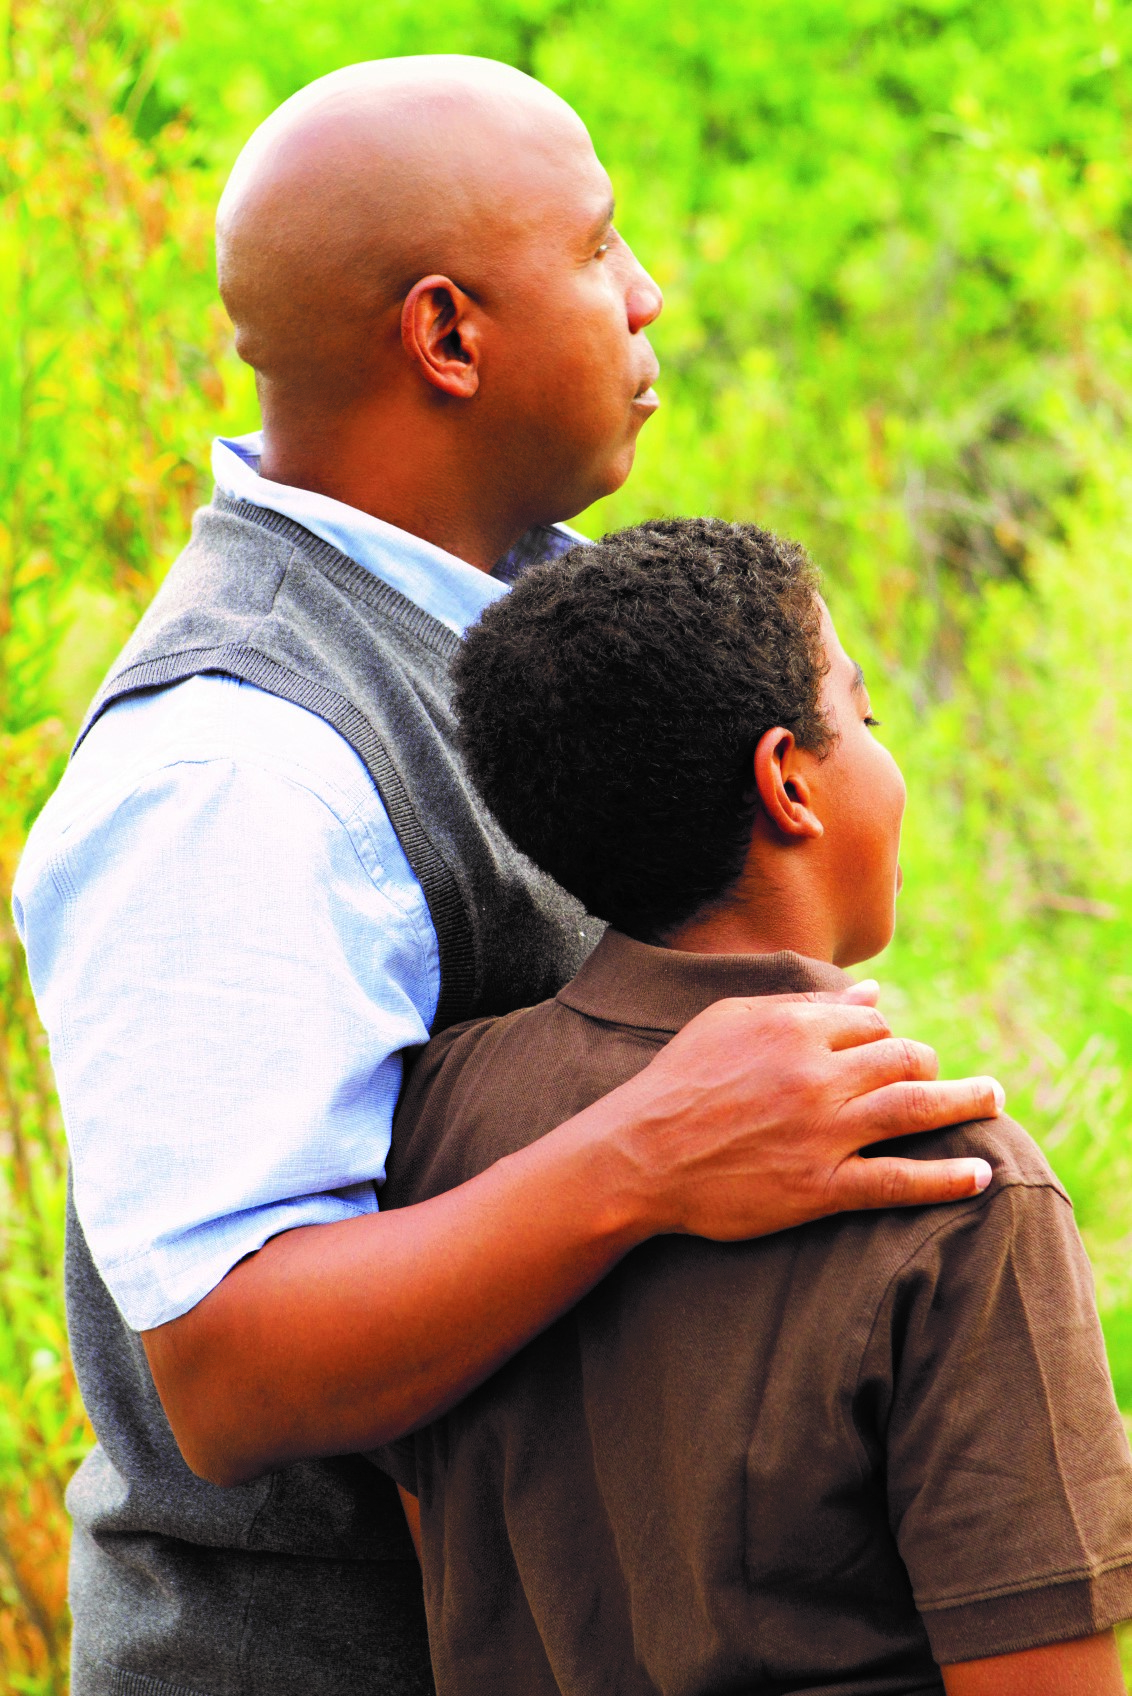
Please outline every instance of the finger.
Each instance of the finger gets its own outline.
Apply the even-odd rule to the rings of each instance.
[[[875,1006],[867,1004],[860,1005],[845,1001],[833,1003],[813,1010],[815,1015],[820,1015],[819,1030],[833,1052],[840,1052],[891,1038],[891,1028],[886,1018]]]
[[[922,1206],[956,1201],[981,1193],[991,1181],[992,1170],[988,1161],[977,1158],[958,1158],[949,1160],[919,1161],[888,1157],[866,1158],[854,1156],[841,1164],[830,1187],[831,1211],[841,1211],[906,1206]]]
[[[934,1081],[938,1077],[939,1063],[935,1050],[927,1044],[905,1038],[890,1037],[855,1049],[844,1060],[842,1073],[847,1094],[860,1096],[899,1082]]]
[[[782,1001],[824,1004],[846,1004],[875,1006],[879,1000],[880,988],[878,981],[873,978],[856,983],[849,983],[842,989],[834,990],[799,992],[764,998]]]
[[[861,1096],[846,1106],[845,1115],[858,1147],[863,1147],[874,1141],[913,1134],[973,1120],[991,1119],[998,1116],[1004,1107],[1005,1093],[998,1081],[991,1077],[976,1077],[962,1080],[901,1082],[895,1083]]]
[[[841,1000],[819,1002],[816,995],[796,996],[781,995],[747,999],[744,1003],[748,1010],[763,1019],[774,1006],[792,1005],[791,1016],[799,1028],[806,1030],[814,1043],[837,1052],[891,1036],[891,1029],[883,1015],[874,1006],[856,1005]]]
[[[875,1006],[879,1000],[880,992],[880,985],[876,979],[866,979],[849,985],[837,994],[853,1004]]]

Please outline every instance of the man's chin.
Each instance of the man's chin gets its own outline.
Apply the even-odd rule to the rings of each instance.
[[[603,498],[614,493],[624,485],[634,466],[637,448],[637,434],[635,430],[631,437],[625,442],[616,455],[612,457],[606,468],[600,493],[594,495],[593,500]]]
[[[597,502],[614,494],[623,486],[632,471],[636,456],[638,424],[631,434],[592,474],[584,491],[579,489],[570,503],[570,510],[559,512],[557,521],[566,522],[582,513]]]

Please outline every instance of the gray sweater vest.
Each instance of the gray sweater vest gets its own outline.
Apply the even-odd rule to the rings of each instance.
[[[139,1339],[124,1323],[94,1265],[73,1207],[69,1205],[66,1259],[68,1318],[76,1373],[99,1442],[71,1484],[68,1500],[74,1522],[71,1592],[74,1619],[73,1696],[422,1696],[432,1689],[419,1578],[393,1486],[368,1460],[358,1456],[296,1465],[246,1486],[222,1490],[194,1477],[182,1460],[159,1402]],[[539,1001],[562,987],[595,944],[602,927],[515,851],[469,784],[454,744],[448,666],[459,641],[443,625],[354,562],[285,517],[218,494],[196,518],[193,535],[92,706],[81,736],[114,701],[212,671],[245,680],[319,714],[353,746],[373,778],[429,905],[439,941],[441,988],[434,1028]]]

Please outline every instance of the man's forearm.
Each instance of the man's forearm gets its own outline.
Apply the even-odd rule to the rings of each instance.
[[[1110,1630],[1095,1636],[1063,1642],[1002,1656],[945,1666],[942,1670],[947,1696],[1123,1696],[1125,1688],[1114,1633]]]
[[[215,1483],[234,1484],[295,1460],[365,1450],[393,1439],[446,1410],[593,1286],[636,1243],[650,1235],[649,1183],[603,1126],[601,1105],[501,1162],[459,1188],[415,1206],[283,1233],[240,1264],[189,1315],[145,1334],[146,1351],[168,1416],[189,1466]]]
[[[990,1176],[984,1161],[862,1160],[855,1151],[880,1139],[997,1113],[1002,1095],[990,1079],[937,1084],[932,1051],[890,1038],[881,1015],[850,991],[849,997],[720,1002],[697,1017],[638,1075],[570,1121],[452,1191],[412,1207],[284,1233],[241,1263],[189,1313],[143,1335],[154,1378],[181,1450],[193,1470],[218,1483],[234,1484],[291,1461],[368,1449],[419,1426],[456,1402],[586,1292],[635,1244],[666,1230],[732,1240],[782,1229],[841,1209],[945,1201],[971,1194]]]

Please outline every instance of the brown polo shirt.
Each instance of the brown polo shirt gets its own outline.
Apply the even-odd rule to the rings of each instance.
[[[657,1238],[631,1254],[594,1292],[449,1415],[387,1453],[389,1469],[420,1496],[426,1600],[439,1696],[695,1696],[800,1692],[861,1696],[941,1690],[938,1666],[1093,1633],[1132,1613],[1132,1463],[1110,1385],[1089,1270],[1066,1196],[1033,1142],[1009,1119],[918,1137],[903,1146],[919,1157],[984,1154],[995,1172],[984,1195],[953,1206],[840,1216],[749,1243],[722,1245],[684,1237]],[[715,999],[839,985],[842,974],[794,955],[711,957],[654,949],[609,932],[576,979],[551,1003],[450,1031],[424,1049],[401,1100],[384,1205],[414,1202],[456,1185],[555,1126],[642,1068],[672,1033]]]

